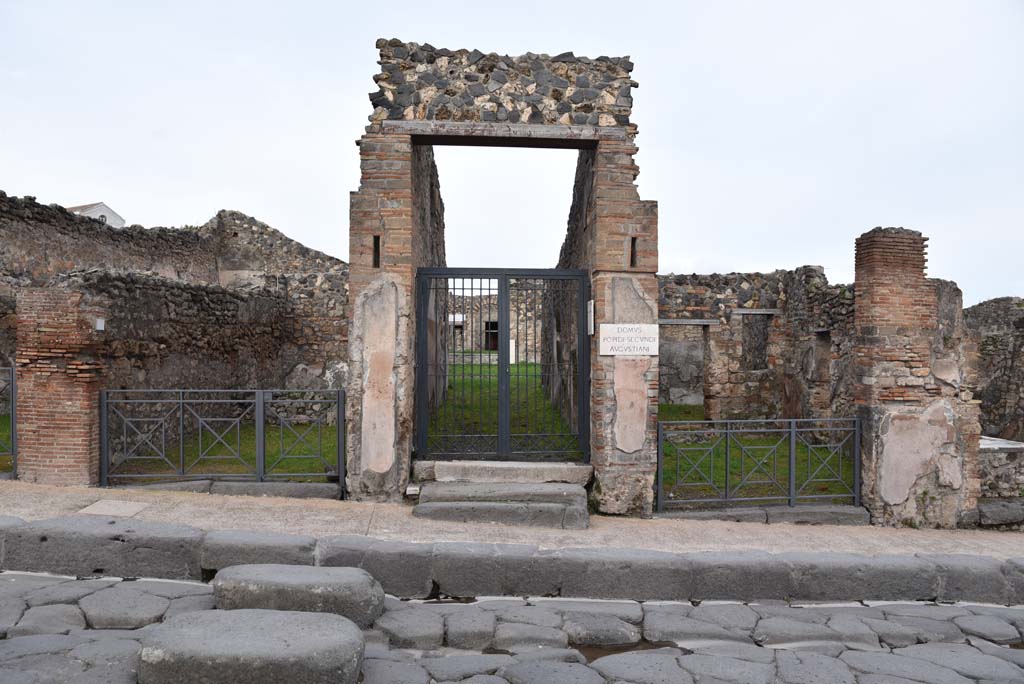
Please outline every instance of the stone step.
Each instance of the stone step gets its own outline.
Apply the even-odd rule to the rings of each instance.
[[[565,505],[586,505],[587,496],[584,488],[577,484],[549,483],[437,482],[427,482],[421,486],[418,503],[453,502],[547,503]]]
[[[420,503],[413,508],[413,515],[417,517],[463,523],[474,522],[484,522],[523,526],[547,527],[565,529],[585,529],[590,525],[586,506],[549,503],[512,502],[489,502],[459,501],[457,502],[438,502]]]
[[[564,483],[485,483],[463,482],[425,482],[420,489],[418,505],[413,509],[414,516],[454,522],[487,522],[517,525],[550,527],[566,529],[583,529],[589,525],[586,490],[580,485]]]
[[[505,461],[414,461],[413,478],[416,482],[436,481],[445,482],[492,482],[515,483],[540,483],[561,482],[585,486],[592,477],[593,466],[578,463],[556,462],[552,463]]]
[[[671,510],[656,514],[657,518],[668,518],[702,520],[717,520],[734,522],[771,523],[788,523],[810,525],[870,525],[870,515],[864,507],[846,505],[802,504],[792,507],[781,505],[758,507],[733,507],[680,510]]]

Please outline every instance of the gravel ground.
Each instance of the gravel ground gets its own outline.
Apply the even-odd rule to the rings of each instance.
[[[735,550],[846,552],[869,554],[957,553],[985,555],[999,558],[1024,557],[1024,535],[994,531],[893,529],[864,526],[802,526],[675,519],[646,520],[594,515],[588,530],[563,530],[507,526],[495,524],[464,524],[413,518],[410,505],[264,497],[231,496],[143,490],[53,487],[12,481],[0,481],[0,513],[33,520],[74,514],[100,500],[132,501],[147,504],[132,517],[148,520],[183,523],[202,529],[245,529],[320,536],[335,534],[363,534],[377,538],[423,542],[442,541],[475,541],[536,544],[544,548],[575,547],[628,547],[680,552]]]

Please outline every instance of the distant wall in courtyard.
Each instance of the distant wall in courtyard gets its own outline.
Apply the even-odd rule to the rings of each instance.
[[[742,419],[851,416],[852,392],[851,384],[853,293],[849,286],[829,284],[821,267],[806,266],[793,271],[777,271],[766,274],[667,275],[659,277],[659,317],[662,322],[659,400],[664,403],[703,404],[707,419]]]
[[[978,397],[981,401],[982,423],[983,434],[1010,440],[1024,441],[1024,299],[1017,297],[1004,297],[984,302],[964,310],[965,324],[977,339],[979,350],[978,375]]]

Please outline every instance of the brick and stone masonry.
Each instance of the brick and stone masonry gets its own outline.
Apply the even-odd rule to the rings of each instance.
[[[877,228],[859,237],[856,244],[855,364],[855,398],[862,421],[863,498],[876,524],[938,527],[954,527],[968,519],[976,507],[980,485],[977,472],[979,428],[977,403],[970,392],[970,342],[964,330],[958,290],[954,284],[925,277],[925,238],[918,232],[897,228]]]

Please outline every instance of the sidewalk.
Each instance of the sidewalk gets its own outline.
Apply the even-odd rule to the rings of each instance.
[[[422,542],[447,541],[476,541],[494,543],[529,543],[543,547],[639,548],[678,552],[761,550],[771,552],[801,551],[876,554],[954,553],[984,555],[1002,559],[1024,556],[1024,534],[973,530],[922,530],[881,528],[866,526],[813,526],[664,519],[646,520],[592,515],[589,530],[564,530],[483,524],[459,524],[411,517],[411,506],[308,499],[234,497],[166,491],[55,487],[0,480],[0,515],[12,515],[31,520],[71,515],[100,500],[131,501],[146,505],[132,517],[139,519],[182,523],[203,529],[244,529],[308,535],[359,534],[376,538]]]

